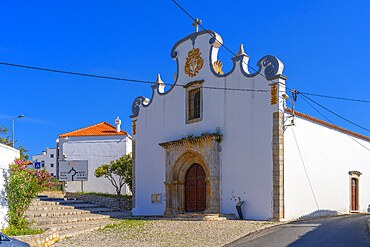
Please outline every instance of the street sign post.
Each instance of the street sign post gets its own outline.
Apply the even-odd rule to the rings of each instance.
[[[59,181],[69,182],[70,181],[87,181],[88,179],[88,161],[86,160],[72,160],[70,161],[59,161]]]

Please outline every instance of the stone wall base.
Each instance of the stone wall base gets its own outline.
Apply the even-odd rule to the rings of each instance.
[[[59,231],[56,229],[50,229],[45,232],[41,234],[34,235],[16,236],[12,238],[14,238],[28,243],[32,246],[43,247],[47,247],[51,246],[57,242],[59,241]]]
[[[66,197],[70,199],[71,198],[81,199],[81,200],[89,202],[106,207],[110,208],[114,208],[124,210],[132,210],[132,198],[130,197],[121,198],[121,207],[119,203],[119,198],[115,198],[106,196],[102,196],[87,194],[83,194],[68,192],[66,192]]]

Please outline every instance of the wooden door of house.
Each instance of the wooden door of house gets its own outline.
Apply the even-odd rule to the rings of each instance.
[[[353,211],[357,211],[358,209],[358,180],[356,178],[352,178],[351,181],[351,210]]]
[[[206,204],[206,175],[204,169],[198,164],[193,164],[187,172],[185,179],[185,210],[188,212],[201,212],[205,210]]]

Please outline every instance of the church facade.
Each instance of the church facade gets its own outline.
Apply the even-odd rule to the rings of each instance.
[[[320,120],[286,108],[286,78],[283,74],[284,65],[278,58],[269,55],[261,58],[257,63],[258,71],[250,71],[248,64],[249,58],[242,45],[233,59],[233,68],[227,73],[222,70],[222,62],[218,60],[218,51],[222,44],[222,37],[213,31],[204,31],[191,34],[176,43],[171,51],[171,56],[177,63],[176,81],[169,89],[159,76],[152,88],[152,98],[137,97],[132,105],[133,167],[133,215],[175,215],[185,213],[236,214],[236,204],[243,200],[242,209],[244,219],[267,220],[283,220],[321,213],[335,213],[365,211],[370,203],[370,139],[366,137],[335,126]]]

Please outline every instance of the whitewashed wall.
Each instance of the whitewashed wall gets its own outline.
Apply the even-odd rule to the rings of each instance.
[[[5,181],[4,174],[9,168],[9,166],[15,159],[20,157],[20,151],[16,149],[3,144],[0,144],[0,196],[0,226],[4,225],[6,224],[5,219],[6,214],[8,209],[5,199],[4,188]]]
[[[65,154],[66,160],[88,160],[88,181],[83,181],[83,192],[98,192],[116,194],[116,192],[112,184],[105,178],[96,178],[94,174],[96,168],[103,164],[107,164],[111,161],[119,158],[125,154],[131,152],[131,141],[130,137],[116,135],[118,136],[103,136],[59,138],[60,155],[59,159],[61,159]],[[66,192],[77,192],[82,190],[81,181],[77,181],[73,182],[67,182]],[[122,194],[130,193],[127,186],[122,187]]]
[[[296,119],[296,126],[287,128],[284,135],[285,141],[285,207],[285,215],[287,219],[296,218],[306,215],[316,216],[316,215],[340,212],[348,213],[350,209],[350,177],[348,172],[354,170],[362,172],[359,182],[360,211],[365,212],[370,202],[370,152],[345,134],[336,130],[325,127],[317,123],[298,117]],[[307,177],[305,173],[293,135],[293,129],[296,136],[299,147],[301,151],[309,179]],[[370,149],[370,143],[358,138],[353,137],[358,142]],[[318,208],[316,205],[313,194],[309,185],[309,180],[311,181],[313,191],[317,200]]]
[[[156,89],[149,107],[140,106],[140,111],[137,120],[137,134],[133,137],[136,141],[136,206],[133,210],[134,215],[162,215],[165,210],[165,198],[161,204],[151,204],[151,194],[161,193],[165,196],[165,151],[157,144],[180,139],[187,134],[199,135],[203,132],[213,132],[219,127],[223,135],[222,145],[221,192],[221,212],[237,214],[235,208],[238,196],[245,201],[244,208],[245,217],[252,219],[268,219],[272,217],[272,116],[273,112],[278,110],[278,105],[270,106],[270,93],[203,89],[203,121],[186,125],[185,90],[182,86],[173,88],[167,95],[160,95]],[[185,85],[190,82],[198,80],[204,80],[204,87],[221,87],[245,89],[259,89],[270,90],[270,82],[260,75],[249,78],[241,73],[240,61],[236,62],[235,70],[226,77],[217,77],[211,70],[211,64],[217,60],[218,47],[214,47],[211,55],[210,34],[202,33],[195,39],[195,48],[199,48],[204,62],[204,66],[196,77],[191,78],[184,74],[184,67],[187,54],[193,47],[190,37],[174,48],[178,55],[178,74],[177,85]],[[240,56],[244,61],[248,62],[248,56]],[[264,73],[263,66],[260,73]]]
[[[32,156],[32,159],[33,163],[37,162],[41,162],[44,161],[46,171],[53,175],[54,176],[56,176],[56,167],[57,163],[56,158],[56,148],[46,148],[45,154],[43,154]],[[53,167],[50,166],[53,165]],[[34,165],[36,164],[32,164]],[[43,168],[42,166],[41,168]]]

